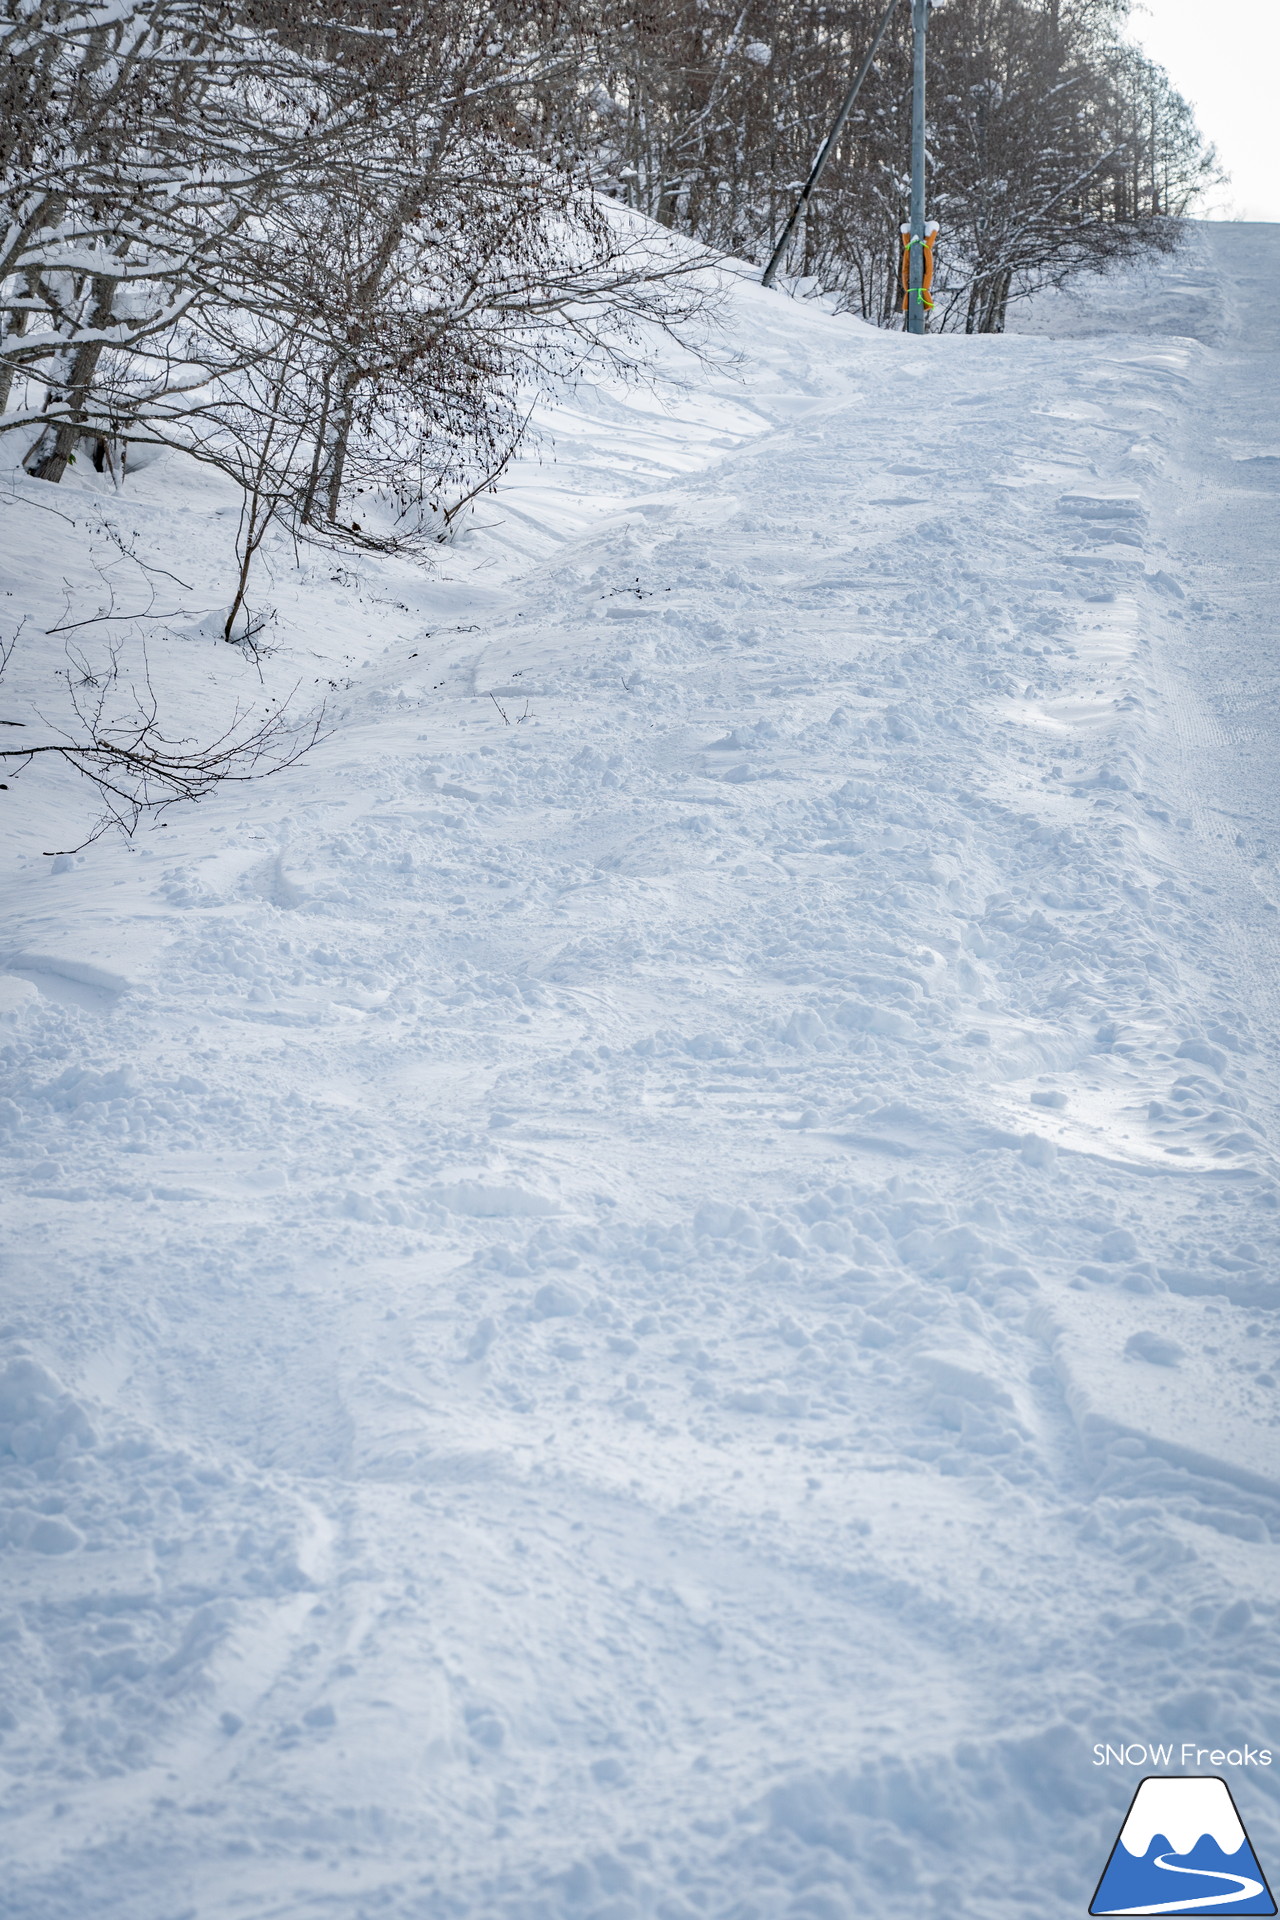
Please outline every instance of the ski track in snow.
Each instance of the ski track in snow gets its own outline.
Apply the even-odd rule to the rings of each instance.
[[[15,784],[0,976],[8,1230],[0,1296],[0,1913],[10,1920],[342,1915],[500,1920],[837,1920],[863,1913],[997,1920],[1082,1912],[1133,1783],[1091,1764],[1095,1740],[1268,1744],[1277,1732],[1280,1365],[1275,1060],[1280,864],[1273,552],[1280,427],[1276,364],[1280,229],[1221,226],[1148,277],[1141,338],[1098,290],[1004,338],[904,340],[737,282],[725,341],[744,361],[702,373],[669,352],[656,389],[565,396],[543,464],[526,460],[431,577],[402,561],[276,554],[274,685],[332,680],[334,732],[292,771],[57,862],[84,805],[71,783]],[[204,479],[153,468],[125,495],[51,488],[10,480],[10,609],[44,627],[96,590],[104,520],[189,579],[181,660],[229,671],[198,619],[223,596],[231,522],[208,520]],[[1268,1773],[1239,1787],[1260,1856],[1280,1837]]]

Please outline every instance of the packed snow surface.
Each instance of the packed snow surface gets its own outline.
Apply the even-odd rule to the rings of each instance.
[[[4,635],[21,626],[3,711],[47,694],[70,633],[86,665],[145,636],[158,699],[194,738],[236,701],[327,699],[327,738],[290,770],[80,851],[90,796],[49,768],[7,777],[0,1126],[10,1190],[0,1312],[0,1912],[9,1920],[697,1920],[1021,1920],[1082,1914],[1143,1770],[1097,1761],[1100,1742],[1219,1748],[1262,1863],[1280,1842],[1280,1287],[1276,1165],[1280,678],[1274,567],[1280,460],[1280,228],[1216,226],[1147,278],[1058,303],[1006,338],[892,336],[736,276],[706,363],[666,342],[649,386],[585,381],[543,411],[543,438],[435,564],[277,544],[254,579],[267,649],[256,664],[216,638],[230,592],[236,502],[193,468],[157,463],[116,493],[79,468],[62,488],[5,478]]]

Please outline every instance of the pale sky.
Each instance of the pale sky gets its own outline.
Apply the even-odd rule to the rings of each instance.
[[[1220,162],[1232,179],[1212,196],[1201,211],[1211,217],[1280,222],[1280,111],[1276,91],[1280,78],[1280,5],[1277,0],[1135,0],[1128,35],[1167,70],[1174,85],[1194,107],[1200,128],[1217,148]]]

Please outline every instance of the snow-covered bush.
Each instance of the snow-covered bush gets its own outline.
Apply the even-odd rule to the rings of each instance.
[[[537,0],[353,2],[338,17],[306,0],[30,0],[0,27],[5,72],[0,335],[2,430],[34,432],[27,471],[57,481],[87,435],[115,474],[122,444],[156,439],[212,460],[303,522],[349,525],[343,490],[354,484],[392,487],[410,520],[422,502],[466,492],[502,464],[520,432],[517,380],[585,342],[611,347],[639,313],[670,321],[700,298],[685,291],[694,257],[676,257],[598,203],[581,161],[560,137],[553,102],[576,83],[574,20]]]

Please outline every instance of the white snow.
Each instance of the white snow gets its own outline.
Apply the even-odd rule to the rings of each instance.
[[[63,662],[61,625],[111,603],[128,662],[142,643],[173,730],[207,738],[238,702],[327,701],[328,737],[291,770],[78,852],[90,804],[69,773],[6,775],[0,1133],[9,1194],[0,1292],[0,1913],[8,1920],[385,1916],[395,1920],[843,1920],[856,1914],[1058,1920],[1085,1910],[1138,1774],[1094,1763],[1096,1742],[1276,1752],[1280,1506],[1280,1200],[1275,1157],[1280,806],[1275,463],[1249,450],[1280,446],[1280,230],[1220,224],[1132,289],[1088,288],[1003,338],[902,338],[735,278],[708,365],[664,342],[650,387],[581,384],[437,567],[277,544],[250,592],[273,646],[256,669],[213,635],[228,598],[236,504],[196,470],[158,461],[126,485],[5,479],[4,634],[24,625],[0,704],[10,719]],[[1277,1854],[1277,1762],[1232,1777],[1258,1857]]]
[[[1187,1854],[1208,1834],[1225,1854],[1235,1854],[1244,1843],[1245,1834],[1225,1783],[1220,1777],[1208,1776],[1194,1779],[1152,1778],[1143,1781],[1121,1832],[1120,1841],[1131,1855],[1143,1858],[1157,1834],[1164,1836],[1175,1853]]]

